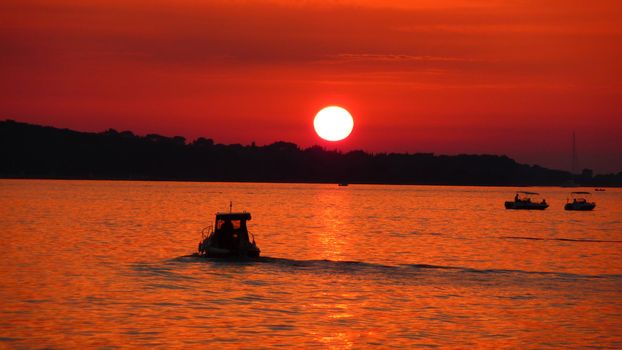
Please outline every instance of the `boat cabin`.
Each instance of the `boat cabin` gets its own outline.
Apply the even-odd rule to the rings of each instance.
[[[588,202],[588,198],[590,198],[591,194],[590,192],[571,192],[570,197],[572,200],[572,202]]]
[[[585,211],[595,209],[596,203],[590,200],[591,196],[591,192],[571,192],[570,196],[567,200],[565,207],[564,205],[565,210],[578,210]]]
[[[215,230],[222,229],[225,224],[230,223],[235,231],[241,229],[246,230],[246,221],[251,221],[251,214],[247,212],[243,212],[241,213],[217,213],[214,226]]]
[[[517,191],[513,201],[505,201],[505,209],[520,209],[533,210],[531,209],[539,210],[543,210],[548,208],[548,204],[545,199],[539,199],[539,193],[534,192],[522,191]]]
[[[199,253],[214,257],[235,256],[244,256],[255,257],[259,256],[259,249],[256,245],[254,238],[249,232],[247,226],[247,221],[251,220],[251,214],[247,212],[230,212],[228,213],[216,213],[215,223],[212,231],[208,235],[203,237],[202,241],[199,245]]]
[[[540,196],[540,194],[536,192],[521,191],[517,191],[515,197],[515,202],[534,202],[533,198]]]
[[[215,246],[228,249],[235,249],[239,247],[250,243],[246,222],[251,219],[250,213],[244,212],[242,213],[217,213],[215,221],[213,236],[213,242]]]

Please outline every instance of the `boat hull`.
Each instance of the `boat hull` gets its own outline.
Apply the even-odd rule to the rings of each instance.
[[[511,201],[506,201],[505,204],[505,208],[507,209],[520,210],[542,210],[547,209],[549,205],[545,203],[522,202]]]
[[[594,209],[596,205],[594,204],[596,203],[566,203],[564,207],[565,210],[574,211],[589,211]]]
[[[260,255],[260,248],[251,247],[248,249],[235,250],[231,250],[223,248],[211,247],[207,246],[203,251],[203,255],[210,258],[258,258]]]

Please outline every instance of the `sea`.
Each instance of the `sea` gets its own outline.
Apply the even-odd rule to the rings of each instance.
[[[551,206],[543,211],[504,210],[504,200],[513,200],[515,191],[526,188],[370,185],[233,183],[27,180],[0,180],[0,348],[15,349],[135,348],[298,349],[508,348],[513,349],[622,348],[622,188],[592,193],[598,207],[592,212],[570,212],[562,209],[570,192],[594,188],[531,187],[526,190],[540,193]],[[249,228],[262,252],[259,260],[225,261],[195,256],[203,228],[213,225],[216,212],[233,211],[251,212]]]

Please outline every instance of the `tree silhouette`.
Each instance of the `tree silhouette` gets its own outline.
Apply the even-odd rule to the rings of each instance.
[[[426,184],[475,185],[560,185],[571,181],[592,186],[622,186],[622,173],[592,176],[591,170],[587,169],[580,175],[573,175],[568,172],[520,164],[505,156],[487,155],[461,155],[451,156],[422,153],[409,154],[387,153],[372,154],[359,150],[344,153],[326,150],[318,146],[302,149],[294,143],[280,141],[264,146],[234,144],[230,145],[217,144],[211,139],[201,137],[191,142],[180,136],[168,137],[156,134],[138,136],[129,131],[118,132],[112,128],[100,133],[88,133],[29,124],[8,120],[0,122],[0,177],[33,178],[110,179],[288,182]]]

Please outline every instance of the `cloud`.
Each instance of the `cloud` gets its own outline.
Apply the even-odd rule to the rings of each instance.
[[[327,58],[327,62],[343,62],[347,63],[356,62],[385,62],[389,63],[404,62],[460,62],[475,61],[472,59],[457,57],[429,56],[421,56],[402,54],[360,54],[345,53],[339,54]]]
[[[413,3],[405,1],[380,2],[368,1],[306,1],[293,5],[284,1],[182,2],[127,2],[121,3],[58,1],[5,5],[0,28],[4,61],[13,58],[13,63],[45,59],[91,58],[103,60],[138,61],[172,65],[257,64],[310,64],[330,58],[370,62],[376,65],[383,63],[388,70],[394,62],[418,62],[502,60],[511,64],[523,60],[518,51],[538,50],[538,61],[559,62],[560,58],[568,58],[568,52],[546,52],[542,48],[563,46],[563,41],[579,32],[588,37],[599,36],[609,43],[604,34],[619,34],[619,28],[604,11],[580,17],[573,11],[561,9],[553,15],[545,5],[511,6],[504,2],[481,2],[451,1],[439,3],[431,1]],[[574,38],[584,44],[587,39]],[[604,49],[599,45],[590,49]]]
[[[456,83],[460,81],[475,84],[523,83],[547,80],[551,84],[591,84],[604,87],[619,84],[612,78],[621,74],[622,49],[618,44],[621,31],[617,21],[622,6],[615,2],[602,2],[588,6],[576,1],[547,1],[543,2],[471,1],[308,1],[255,1],[172,2],[168,1],[87,2],[69,1],[7,1],[0,5],[0,71],[52,70],[91,69],[116,69],[135,66],[157,70],[199,71],[203,74],[222,74],[257,69],[315,71],[318,77],[324,75],[341,76],[356,75],[393,78],[417,72],[436,76],[440,84]]]

